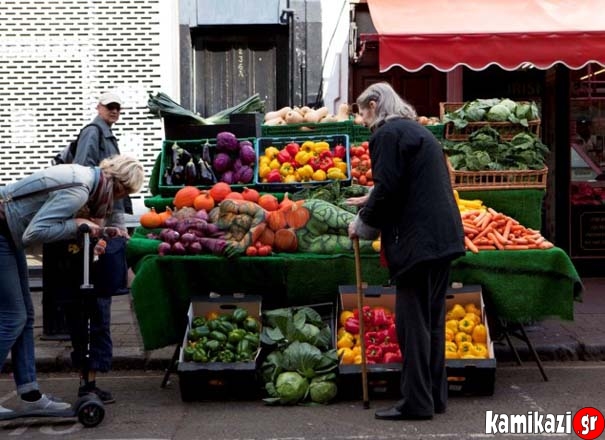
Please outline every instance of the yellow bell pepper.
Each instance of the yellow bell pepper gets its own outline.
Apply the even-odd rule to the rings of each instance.
[[[312,153],[301,150],[295,156],[295,160],[297,164],[303,165],[307,164],[312,157],[313,157]]]
[[[446,341],[445,346],[445,358],[448,359],[454,359],[459,358],[458,349],[455,343],[450,341]]]
[[[331,180],[342,180],[346,179],[346,177],[342,171],[338,168],[334,167],[330,168],[329,167],[327,174],[327,178]]]
[[[445,337],[446,341],[454,341],[455,335],[455,334],[450,328],[446,328],[445,331]]]
[[[473,322],[476,325],[481,323],[481,318],[475,314],[471,312],[469,313],[467,313],[463,319],[469,320]]]
[[[302,180],[310,180],[312,177],[314,172],[313,168],[309,165],[307,164],[297,170],[299,175]],[[298,152],[297,157],[299,153]]]
[[[341,161],[337,163],[335,163],[335,166],[340,169],[345,176],[346,176],[348,169],[346,162]]]
[[[286,183],[293,183],[298,181],[296,174],[290,174],[286,176],[285,176],[283,180]]]
[[[473,329],[475,325],[474,320],[464,318],[459,321],[458,327],[459,331],[469,334],[469,335],[472,334]]]
[[[261,164],[259,167],[259,176],[262,178],[266,178],[269,173],[270,173],[271,169],[269,165],[267,164]]]
[[[454,334],[458,332],[458,320],[454,319],[450,319],[446,321],[446,328],[447,328],[451,329],[454,333]]]
[[[284,176],[285,177],[294,173],[294,168],[290,162],[284,162],[280,167],[280,175]]]
[[[326,142],[324,141],[314,142],[314,146],[313,150],[317,153],[320,153],[324,151],[329,151],[330,149],[330,145]]]
[[[474,303],[469,303],[464,306],[466,312],[469,313],[473,313],[477,315],[479,317],[481,317],[481,312]]]
[[[345,334],[345,333],[350,334],[350,333],[346,331],[344,327],[340,326],[337,332],[337,339],[338,339]]]
[[[472,342],[472,336],[464,332],[459,332],[455,334],[454,342],[459,346],[464,342]]]
[[[488,352],[486,346],[478,344],[473,344],[471,348],[471,354],[474,356],[481,358],[487,358],[488,356]]]
[[[278,169],[281,167],[281,163],[277,160],[279,159],[272,159],[269,165],[270,168],[273,169]]]
[[[356,356],[359,355],[361,355],[361,347],[360,343],[357,343],[358,338],[356,338],[356,344],[352,349],[352,350]]]
[[[449,312],[452,319],[461,319],[465,316],[466,312],[464,308],[461,304],[454,304],[452,308]]]
[[[300,150],[301,151],[308,153],[312,153],[315,149],[315,142],[311,141],[306,141],[301,145]]]
[[[487,330],[484,324],[477,324],[473,329],[472,334],[472,338],[474,342],[486,343],[487,341]]]
[[[463,343],[458,344],[458,353],[461,358],[464,356],[472,355],[473,343],[468,341],[461,342]]]
[[[346,333],[341,336],[337,341],[337,348],[342,348],[346,347],[347,348],[351,348],[354,346],[354,342],[353,337],[350,333]]]
[[[265,155],[264,155],[259,158],[259,166],[262,165],[266,164],[268,166],[270,163],[272,159]]]
[[[354,313],[352,311],[348,310],[344,310],[340,313],[339,318],[339,322],[343,327],[349,318],[354,317]]]
[[[345,347],[341,348],[340,347],[337,351],[338,355],[341,360],[341,363],[346,364],[353,364],[354,362],[355,356],[356,356],[352,349]]]
[[[326,180],[327,177],[326,172],[320,169],[317,169],[313,174],[312,179],[316,181],[322,181]]]
[[[358,365],[362,363],[362,358],[361,354],[357,355],[356,355],[354,360],[354,364],[358,364]]]
[[[265,149],[264,154],[266,156],[271,160],[275,158],[279,152],[279,151],[280,150],[273,146],[270,146]]]

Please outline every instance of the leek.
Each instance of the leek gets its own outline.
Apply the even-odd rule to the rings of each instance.
[[[163,92],[158,92],[154,97],[150,92],[147,106],[150,112],[159,118],[168,115],[176,117],[192,119],[198,124],[203,125],[228,124],[230,115],[238,113],[257,112],[264,112],[264,101],[260,100],[258,92],[245,100],[235,105],[206,118],[181,106]]]

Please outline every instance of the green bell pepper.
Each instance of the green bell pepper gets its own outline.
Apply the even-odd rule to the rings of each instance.
[[[245,338],[246,332],[244,329],[235,329],[228,333],[228,341],[231,343],[236,344]]]
[[[240,307],[236,307],[238,308],[235,308],[232,314],[232,318],[234,322],[239,323],[243,322],[247,317],[248,315],[248,311]]]
[[[196,347],[193,353],[193,361],[197,362],[201,362],[203,363],[208,361],[208,357],[206,352],[203,348],[199,347]]]
[[[243,322],[243,328],[250,332],[254,333],[258,333],[260,330],[260,325],[257,319],[251,316],[247,316]]]
[[[204,344],[204,348],[209,352],[217,352],[222,346],[221,342],[218,341],[218,340],[210,339]]]
[[[195,349],[193,346],[188,346],[183,349],[184,354],[184,360],[187,362],[189,362],[193,360]]]
[[[227,342],[227,335],[221,331],[215,330],[208,335],[208,338],[214,340],[221,342],[219,343],[223,343]]]
[[[218,360],[219,362],[230,363],[235,361],[235,358],[234,353],[228,350],[223,350],[218,353]]]

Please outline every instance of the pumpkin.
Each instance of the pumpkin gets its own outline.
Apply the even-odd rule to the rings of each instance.
[[[259,197],[258,204],[267,211],[274,211],[278,209],[279,209],[279,202],[277,198],[273,195],[271,194],[264,194]]]
[[[194,201],[194,208],[199,211],[199,210],[203,209],[208,212],[212,209],[215,205],[214,199],[210,195],[208,191],[202,191],[201,194],[196,197]]]
[[[270,229],[276,231],[287,227],[287,223],[286,218],[283,211],[279,210],[269,211],[266,222]]]
[[[226,195],[224,200],[230,199],[233,200],[244,200],[244,198],[242,194],[238,192],[233,191]]]
[[[274,242],[274,240],[275,232],[268,227],[266,227],[258,239],[259,242],[263,245],[268,245],[273,246]]]
[[[297,229],[303,228],[306,225],[310,218],[310,211],[306,208],[297,202],[292,204],[289,209],[284,210],[284,215],[287,223],[289,227]]]
[[[178,190],[174,197],[173,202],[174,206],[178,209],[185,207],[193,207],[195,198],[199,195],[201,191],[197,187],[193,186],[185,186]]]
[[[144,227],[148,229],[152,229],[160,227],[162,224],[162,219],[160,215],[154,210],[156,209],[152,207],[149,211],[140,216],[140,224]]]
[[[274,244],[273,246],[275,250],[283,252],[296,252],[298,245],[297,237],[295,233],[292,229],[284,229],[279,230],[275,232],[274,240]]]
[[[217,182],[211,187],[209,191],[210,195],[216,203],[220,202],[225,199],[228,194],[232,192],[230,185],[224,182]]]
[[[282,200],[279,204],[279,209],[281,210],[285,210],[290,208],[294,202],[289,197],[288,191],[287,193],[286,191]]]
[[[248,188],[249,187],[244,187],[242,193],[244,200],[253,201],[251,202],[257,203],[259,199],[260,195],[259,192],[254,189]]]
[[[166,219],[172,216],[173,212],[171,208],[168,206],[166,206],[164,211],[158,214],[160,217],[162,222],[161,226],[164,226]]]

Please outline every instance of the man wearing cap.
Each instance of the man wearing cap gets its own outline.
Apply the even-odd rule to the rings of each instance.
[[[74,297],[66,310],[67,320],[69,324],[73,349],[71,362],[81,370],[81,381],[78,395],[82,396],[90,392],[96,393],[104,403],[112,403],[116,401],[110,392],[100,389],[96,384],[96,372],[108,372],[111,368],[112,354],[112,341],[110,331],[111,307],[111,296],[106,297],[98,297],[93,301],[89,301],[90,307],[87,316],[90,320],[90,341],[88,365],[88,369],[83,369],[81,363],[85,343],[83,339],[81,324],[82,318],[81,301]],[[120,153],[117,139],[110,128],[119,120],[122,106],[122,101],[118,95],[112,92],[102,93],[98,101],[97,108],[98,115],[88,125],[83,128],[79,136],[73,163],[89,166],[97,166],[103,159]],[[132,207],[130,199],[121,199],[114,202],[112,215],[105,225],[119,228],[125,237],[128,237],[124,213],[132,213]],[[83,373],[88,370],[87,375]]]

